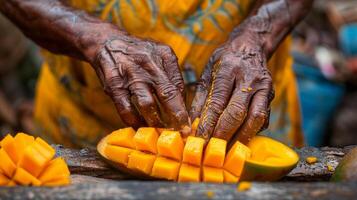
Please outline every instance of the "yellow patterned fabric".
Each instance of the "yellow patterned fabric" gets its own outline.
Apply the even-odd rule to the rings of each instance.
[[[104,20],[108,20],[132,34],[144,38],[151,38],[171,46],[178,57],[180,67],[187,65],[192,66],[198,78],[199,77],[213,50],[225,41],[232,29],[240,23],[248,12],[251,1],[247,0],[69,0],[72,6],[86,11]],[[99,139],[113,130],[124,126],[119,117],[110,98],[105,95],[98,79],[93,69],[86,63],[63,56],[56,55],[43,51],[45,61],[37,87],[35,117],[41,130],[38,132],[55,142],[70,146],[94,146]],[[295,146],[302,144],[299,109],[297,100],[295,82],[291,67],[292,59],[289,54],[290,39],[286,39],[269,63],[273,76],[276,94],[272,107],[271,127],[263,133]]]

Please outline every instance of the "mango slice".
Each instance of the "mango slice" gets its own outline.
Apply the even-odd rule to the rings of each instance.
[[[206,167],[203,167],[202,180],[205,182],[222,183],[223,183],[224,179],[223,170],[222,168]]]
[[[225,160],[224,165],[224,169],[236,176],[239,177],[240,177],[244,167],[245,161],[246,159],[250,157],[251,152],[249,148],[243,144],[238,141],[232,146],[232,147],[229,151]]]
[[[195,135],[197,131],[200,119],[201,118],[197,118],[192,122],[191,131],[191,135]]]
[[[118,130],[113,132],[108,136],[107,140],[108,144],[125,147],[130,148],[135,148],[134,140],[133,139],[135,134],[135,130],[133,128],[129,127],[127,128],[120,129]]]
[[[10,180],[4,175],[0,173],[0,186],[7,185],[7,184]]]
[[[184,144],[180,134],[178,131],[163,131],[159,137],[157,142],[157,146],[158,154],[162,156],[178,160],[179,162],[181,159],[184,146]]]
[[[15,139],[10,135],[7,135],[1,142],[1,146],[6,152],[13,162],[16,163],[18,162],[20,156],[18,151],[18,148],[15,143]]]
[[[200,182],[200,167],[193,166],[188,164],[182,163],[180,168],[178,180],[180,182]]]
[[[211,138],[209,141],[205,151],[205,154],[203,163],[205,166],[218,167],[220,167],[219,168],[223,166],[225,157],[226,151],[227,142],[225,140],[217,138]]]
[[[227,183],[237,183],[239,181],[239,177],[234,176],[234,175],[229,172],[225,170],[223,172],[224,178],[224,182]]]
[[[136,151],[134,151],[129,155],[129,159],[127,167],[130,169],[136,170],[144,173],[150,175],[152,170],[153,165],[156,157],[153,155],[140,152]]]
[[[20,158],[23,154],[23,153],[27,146],[31,145],[35,140],[36,139],[32,136],[28,135],[24,133],[18,133],[14,138],[17,148],[18,155],[20,155]],[[18,159],[16,162],[17,162],[20,160]]]
[[[0,150],[0,167],[3,173],[8,177],[12,177],[12,176],[16,169],[16,166],[8,155],[2,147]]]
[[[177,179],[180,167],[180,163],[176,161],[171,160],[166,158],[160,157],[158,157],[155,161],[152,169],[151,176],[159,178],[161,178],[169,180],[175,180]]]
[[[14,177],[13,175],[13,180],[18,183],[22,185],[28,186],[27,185],[37,186],[41,185],[41,182],[36,178],[30,174],[30,173],[19,167],[16,170]]]
[[[139,128],[137,132],[134,137],[134,143],[137,150],[143,151],[147,151],[153,153],[157,153],[157,146],[158,134],[155,128],[150,128],[146,127],[148,128]]]
[[[183,162],[185,163],[194,165],[199,166],[201,165],[201,163],[205,141],[203,138],[202,138],[190,136],[187,139],[183,152]]]
[[[123,147],[111,145],[107,145],[104,151],[108,158],[109,159],[121,164],[125,165],[126,166],[128,162],[129,154],[136,150]]]
[[[69,177],[70,173],[67,165],[63,158],[56,158],[52,160],[44,171],[39,177],[39,180],[44,183],[47,183],[62,179],[68,177]]]

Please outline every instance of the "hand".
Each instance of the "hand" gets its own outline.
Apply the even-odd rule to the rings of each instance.
[[[184,104],[183,95],[184,84],[178,67],[177,58],[172,49],[168,46],[152,41],[140,39],[129,35],[118,34],[118,35],[107,40],[104,45],[99,44],[96,50],[96,59],[92,63],[104,87],[105,92],[111,97],[122,120],[128,125],[136,128],[142,126],[162,127],[167,126],[175,128],[178,130],[186,130],[189,125],[189,118]],[[161,113],[159,108],[164,109]]]
[[[251,137],[261,130],[267,127],[270,111],[270,103],[274,96],[274,91],[272,87],[272,79],[266,65],[266,56],[260,45],[256,43],[254,39],[248,39],[242,36],[228,42],[214,52],[206,67],[198,84],[196,94],[192,104],[190,115],[192,119],[200,116],[200,121],[196,135],[204,138],[207,140],[211,137],[221,138],[232,142],[239,140],[244,143],[247,143]]]

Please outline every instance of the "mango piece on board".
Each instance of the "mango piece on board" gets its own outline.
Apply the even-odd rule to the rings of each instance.
[[[229,151],[225,159],[224,165],[224,169],[236,176],[239,177],[240,177],[243,170],[246,159],[250,157],[251,153],[250,149],[246,146],[238,141],[232,146],[232,147]]]
[[[182,162],[179,173],[178,182],[200,182],[200,167],[195,166],[183,163]]]
[[[223,166],[226,152],[226,147],[227,143],[225,140],[217,138],[211,138],[209,141],[204,154],[205,154],[204,157],[203,163],[205,166],[218,167],[220,167],[219,168]]]
[[[221,168],[208,167],[204,166],[203,168],[202,179],[204,182],[223,183],[224,180],[223,169]]]
[[[172,160],[162,157],[158,157],[155,161],[152,169],[151,176],[158,177],[156,178],[161,178],[169,180],[175,180],[177,179],[180,167],[180,163],[176,161]]]
[[[113,132],[108,136],[107,141],[108,144],[130,148],[134,149],[135,147],[134,141],[133,139],[135,134],[135,130],[133,128],[129,127],[121,129],[120,129]]]
[[[157,146],[158,134],[155,128],[145,127],[143,128],[139,128],[134,137],[134,143],[137,150],[144,151],[146,151],[157,154]]]
[[[40,180],[39,180],[28,172],[23,169],[19,167],[16,170],[14,177],[13,175],[13,180],[18,183],[22,185],[28,186],[29,185],[36,186],[40,186],[41,184]]]
[[[9,181],[10,181],[5,175],[1,174],[0,175],[0,186],[6,186]]]
[[[153,155],[144,153],[137,151],[133,151],[129,156],[128,165],[126,166],[130,169],[136,170],[144,173],[150,175],[152,170],[153,165],[156,157]]]
[[[56,158],[52,160],[41,174],[39,177],[39,180],[43,183],[45,183],[58,180],[66,177],[69,178],[70,174],[70,172],[66,163],[64,159],[62,158]]]
[[[174,159],[180,161],[182,157],[183,147],[184,149],[184,144],[180,134],[178,131],[163,131],[159,137],[157,143],[157,149],[160,156],[162,156]]]
[[[135,152],[135,150],[128,148],[117,146],[110,145],[106,145],[105,150],[104,148],[104,153],[107,158],[118,163],[125,165],[127,165],[129,156],[134,150]]]
[[[239,177],[234,176],[234,175],[229,172],[225,170],[223,172],[224,178],[224,182],[227,183],[237,183],[239,181]]]
[[[183,162],[189,164],[200,166],[201,164],[202,157],[205,140],[202,138],[190,136],[187,139],[183,152]]]
[[[45,186],[64,186],[70,184],[71,180],[70,182],[70,177],[63,177],[63,178],[49,182],[42,184]]]
[[[12,160],[3,148],[1,148],[0,151],[0,162],[1,162],[0,166],[2,173],[8,177],[12,177],[16,169],[16,166]]]

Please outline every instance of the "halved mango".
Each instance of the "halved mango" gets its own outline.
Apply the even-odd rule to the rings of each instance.
[[[12,160],[8,155],[2,147],[0,150],[0,167],[3,173],[8,177],[12,177],[16,169],[16,165],[14,164]]]
[[[127,165],[130,153],[131,153],[136,150],[128,148],[118,146],[110,145],[106,145],[105,149],[104,150],[105,156],[109,159],[121,164],[126,165]]]
[[[116,131],[115,131],[110,134],[109,135],[107,139],[108,144],[125,147],[128,148],[135,148],[134,140],[135,131],[133,128],[129,127],[127,128],[120,129]]]
[[[183,163],[182,163],[180,168],[178,180],[180,182],[200,182],[200,167],[198,167],[191,165]]]
[[[229,172],[225,170],[223,172],[224,178],[224,182],[227,183],[237,183],[239,181],[239,177],[234,176],[234,175]]]
[[[169,180],[177,180],[178,175],[180,167],[180,163],[176,161],[161,157],[157,157],[153,165],[151,176],[159,178],[161,178]]]
[[[224,165],[224,169],[236,176],[239,177],[240,177],[243,170],[246,159],[250,157],[251,152],[249,148],[243,144],[238,141],[232,146],[232,147],[229,151],[225,160]]]
[[[152,170],[153,165],[156,157],[153,155],[144,153],[137,151],[133,151],[129,156],[128,165],[126,166],[130,169],[136,170],[144,173],[150,175]]]
[[[39,177],[39,180],[43,183],[53,182],[54,181],[65,178],[68,178],[70,174],[68,167],[64,159],[62,158],[54,158],[56,159],[52,160]]]
[[[224,180],[223,169],[221,168],[208,167],[204,166],[203,168],[202,179],[204,182],[223,183]]]
[[[153,153],[157,153],[157,146],[158,134],[155,128],[152,128],[147,127],[143,128],[139,128],[137,132],[134,137],[134,143],[137,150],[143,151],[147,151]]]
[[[29,185],[36,186],[40,186],[41,184],[40,180],[39,180],[28,172],[23,169],[20,167],[18,167],[13,177],[13,180],[22,185],[26,185],[25,186]]]
[[[159,155],[166,157],[175,159],[179,161],[181,160],[184,146],[184,144],[180,134],[178,131],[163,131],[159,137],[157,143],[157,148]]]
[[[207,146],[205,150],[203,163],[205,166],[218,167],[222,167],[224,163],[226,151],[226,147],[227,143],[225,140],[217,138],[211,138],[209,141]]]
[[[205,142],[206,141],[202,138],[190,136],[187,139],[183,152],[183,162],[185,163],[194,165],[199,166],[201,165],[201,163],[203,152]]]

